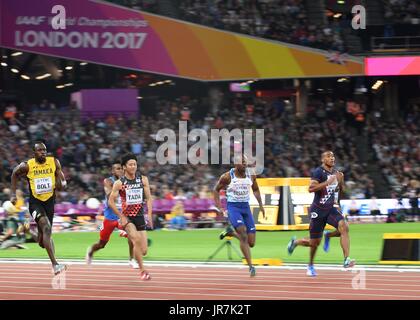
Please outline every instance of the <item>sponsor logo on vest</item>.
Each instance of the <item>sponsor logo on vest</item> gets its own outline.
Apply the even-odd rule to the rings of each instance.
[[[318,216],[319,215],[315,212],[311,212],[311,218],[317,218]]]

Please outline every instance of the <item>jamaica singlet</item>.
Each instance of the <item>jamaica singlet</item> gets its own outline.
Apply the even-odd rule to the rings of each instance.
[[[124,176],[120,179],[122,183],[122,186],[119,193],[121,199],[122,209],[122,213],[126,216],[132,217],[136,216],[143,215],[144,211],[144,187],[141,175],[137,174],[133,180],[131,180]]]
[[[55,159],[54,157],[46,157],[46,161],[42,164],[36,162],[35,157],[27,161],[29,169],[27,175],[27,177],[30,189],[31,197],[39,200],[44,202],[50,199],[54,195],[55,187],[55,174],[56,170]]]

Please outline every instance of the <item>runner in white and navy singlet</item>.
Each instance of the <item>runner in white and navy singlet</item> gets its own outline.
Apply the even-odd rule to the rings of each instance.
[[[250,189],[252,188],[254,195],[258,202],[263,218],[265,217],[265,211],[263,206],[257,181],[255,176],[251,175],[248,167],[246,156],[241,156],[235,160],[235,167],[221,176],[217,184],[214,189],[214,198],[216,207],[225,215],[224,209],[221,206],[220,197],[219,193],[222,189],[226,189],[228,218],[231,225],[220,235],[220,239],[230,236],[237,238],[240,242],[240,247],[249,267],[250,276],[253,277],[256,275],[256,271],[252,264],[250,248],[254,247],[256,238],[256,230],[253,216],[251,212],[249,203],[250,197]]]
[[[335,154],[331,151],[324,151],[321,156],[322,166],[318,167],[312,172],[311,179],[308,191],[314,193],[314,198],[312,204],[309,209],[310,219],[310,227],[309,225],[310,238],[305,238],[297,239],[294,235],[289,242],[287,248],[289,255],[292,254],[297,246],[304,246],[310,248],[310,257],[307,271],[307,275],[312,277],[317,275],[314,266],[314,260],[316,252],[324,233],[325,239],[323,248],[325,252],[329,251],[330,238],[337,237],[341,238],[340,244],[342,248],[344,257],[343,268],[349,268],[354,266],[355,260],[349,258],[350,249],[349,226],[339,209],[338,198],[344,187],[344,175],[335,169]],[[331,232],[323,230],[327,223],[337,229]]]
[[[248,233],[254,233],[256,232],[254,220],[251,212],[249,204],[250,196],[250,190],[253,183],[248,169],[246,169],[246,177],[242,178],[236,177],[234,171],[233,167],[229,172],[231,180],[226,190],[228,217],[231,224],[235,229],[241,225],[245,225]]]
[[[325,227],[327,223],[337,229],[339,221],[344,219],[343,215],[340,212],[334,205],[338,202],[338,191],[339,185],[337,179],[334,179],[332,183],[319,190],[314,192],[315,193],[313,201],[309,211],[311,216],[310,225],[310,239],[321,238]],[[311,176],[311,180],[315,180],[320,183],[327,181],[330,177],[335,176],[338,171],[334,169],[329,171],[321,166],[314,170]]]

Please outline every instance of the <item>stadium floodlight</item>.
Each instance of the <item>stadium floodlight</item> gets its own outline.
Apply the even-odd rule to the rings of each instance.
[[[380,80],[377,80],[376,82],[372,87],[373,90],[377,90],[383,85],[384,81]]]
[[[21,79],[22,78],[25,80],[30,80],[30,77],[26,75],[21,75]]]
[[[23,54],[22,52],[14,52],[14,53],[10,55],[15,57],[18,56],[19,56]]]
[[[8,66],[8,64],[4,62],[1,62],[1,66],[6,67]]]
[[[39,76],[36,77],[37,80],[41,80],[49,77],[52,75],[50,73],[46,73],[46,74]]]
[[[14,73],[19,73],[19,70],[15,68],[13,68],[10,70]]]
[[[89,64],[86,62],[81,62],[80,65],[83,66]]]
[[[71,70],[74,68],[71,66],[66,66],[65,69],[67,70]]]

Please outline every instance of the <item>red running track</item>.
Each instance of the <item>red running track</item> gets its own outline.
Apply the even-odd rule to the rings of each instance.
[[[257,268],[257,277],[250,278],[246,268],[169,266],[152,266],[148,268],[153,280],[145,282],[140,280],[138,271],[122,265],[70,265],[65,274],[65,289],[53,289],[52,276],[50,266],[45,264],[0,263],[0,299],[33,300],[89,300],[120,299],[129,300],[136,299],[207,300],[236,300],[312,299],[355,299],[359,300],[376,299],[413,299],[420,300],[420,272],[365,271],[365,289],[353,289],[356,274],[350,271],[328,270],[318,270],[318,276],[314,278],[307,277],[304,270],[294,270]],[[56,280],[55,285],[60,285]]]

